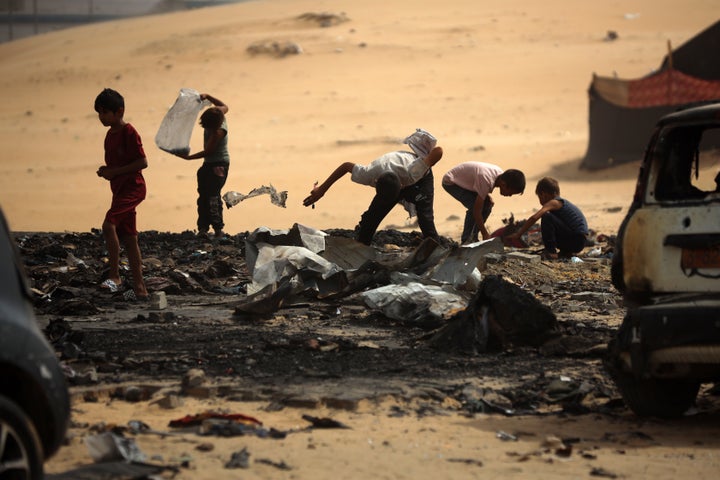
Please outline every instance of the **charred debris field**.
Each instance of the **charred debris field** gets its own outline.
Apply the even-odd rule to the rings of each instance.
[[[453,404],[465,410],[513,414],[625,412],[625,406],[601,363],[607,344],[623,317],[622,299],[610,284],[611,239],[597,242],[591,256],[581,254],[573,261],[541,261],[531,250],[501,248],[484,256],[471,282],[449,287],[431,279],[433,266],[459,251],[459,246],[447,239],[430,247],[417,234],[386,230],[377,233],[372,248],[379,255],[356,269],[334,269],[332,276],[302,267],[275,267],[279,279],[259,292],[249,292],[256,280],[247,265],[247,250],[261,244],[248,232],[218,239],[203,239],[191,232],[176,233],[142,232],[139,237],[150,301],[126,301],[121,294],[99,288],[106,272],[106,255],[102,233],[15,233],[33,295],[37,320],[64,365],[71,392],[88,397],[102,392],[120,397],[130,390],[146,399],[165,386],[183,382],[184,394],[228,396],[238,400],[265,400],[278,404],[354,408],[361,402],[391,397],[403,401],[421,400],[429,405]],[[385,298],[406,302],[398,307],[379,306],[368,299],[366,291],[386,288]],[[187,385],[188,372],[201,372],[204,387],[194,389]],[[409,285],[435,289],[430,300],[405,289]],[[326,231],[330,238],[348,239],[351,230]],[[712,394],[700,395],[698,405],[712,402]],[[446,300],[445,292],[459,296],[461,303]]]

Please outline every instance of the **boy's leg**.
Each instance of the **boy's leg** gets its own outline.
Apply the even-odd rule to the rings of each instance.
[[[385,173],[379,177],[376,183],[376,194],[366,212],[362,214],[357,235],[357,240],[369,246],[380,223],[392,209],[398,201],[400,192],[400,183],[398,177],[393,173]]]
[[[106,219],[102,224],[102,229],[108,253],[109,267],[108,279],[112,281],[119,286],[121,283],[121,279],[119,271],[119,262],[120,244],[115,225]]]
[[[461,243],[464,244],[473,241],[477,241],[478,237],[478,229],[475,223],[473,213],[473,209],[477,196],[476,192],[470,191],[453,184],[449,185],[443,184],[443,188],[454,198],[460,202],[466,209],[466,212],[464,220],[463,231],[461,235]]]
[[[197,205],[197,228],[199,232],[204,233],[208,231],[210,227],[210,197],[212,193],[212,186],[208,184],[212,181],[212,169],[202,165],[197,172],[197,190],[198,194]]]
[[[117,197],[115,214],[113,218],[114,224],[112,230],[114,234],[115,243],[119,246],[121,239],[125,248],[132,275],[133,289],[138,297],[147,297],[147,291],[142,276],[142,266],[140,252],[137,239],[136,210],[137,205],[145,198],[145,188],[144,187],[135,192]],[[118,250],[118,258],[116,263],[119,268],[119,247]]]
[[[198,187],[198,230],[202,232],[207,232],[211,225],[218,236],[222,234],[222,230],[224,226],[223,215],[223,203],[221,195],[221,190],[227,180],[228,166],[208,165],[202,165],[197,173]]]
[[[140,298],[147,297],[148,293],[143,279],[142,260],[137,235],[127,235],[122,237],[123,243],[124,244],[132,276],[133,285],[133,289],[137,297]]]
[[[434,202],[434,181],[432,171],[430,171],[425,176],[413,185],[405,188],[401,190],[400,195],[402,199],[411,203],[415,204],[418,224],[424,237],[439,238],[434,221],[433,200]]]
[[[213,189],[209,199],[210,205],[210,223],[214,230],[216,236],[220,236],[223,234],[222,229],[224,228],[223,211],[223,201],[221,195],[221,191],[226,182],[228,171],[228,166],[215,166],[213,169],[213,176],[208,185]]]
[[[546,213],[541,220],[541,230],[543,243],[545,247],[545,251],[549,253],[555,253],[558,249],[562,255],[568,255],[579,252],[585,247],[585,235],[574,232],[563,222],[558,218],[550,213]]]

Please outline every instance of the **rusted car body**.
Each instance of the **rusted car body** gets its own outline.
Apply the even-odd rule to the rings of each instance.
[[[639,173],[632,204],[619,229],[611,272],[614,286],[623,294],[628,309],[623,323],[609,346],[609,355],[606,364],[627,403],[637,414],[668,417],[680,415],[693,405],[701,384],[720,380],[720,173],[720,145],[708,144],[717,140],[720,129],[720,104],[710,104],[673,113],[660,119],[649,142]]]

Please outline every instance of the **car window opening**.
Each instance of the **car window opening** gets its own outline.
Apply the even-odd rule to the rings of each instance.
[[[705,129],[693,126],[676,128],[668,131],[660,138],[653,153],[655,162],[658,166],[654,196],[657,201],[696,201],[700,199],[720,201],[720,145],[718,141],[720,137],[720,128],[711,128]]]

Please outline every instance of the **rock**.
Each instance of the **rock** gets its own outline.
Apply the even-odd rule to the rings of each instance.
[[[183,376],[182,383],[183,388],[192,388],[200,386],[204,384],[206,380],[205,372],[200,369],[191,369]]]

